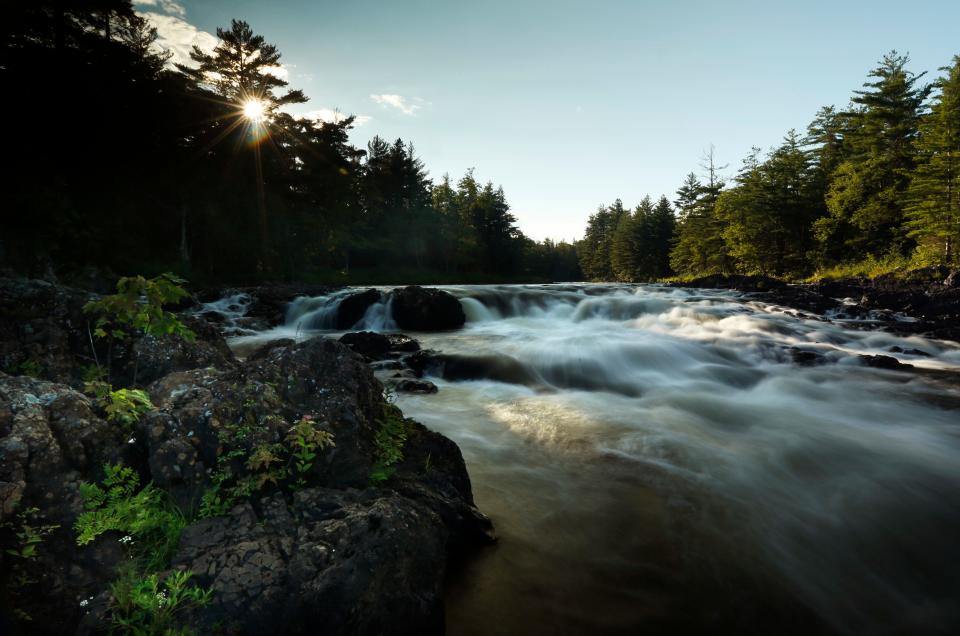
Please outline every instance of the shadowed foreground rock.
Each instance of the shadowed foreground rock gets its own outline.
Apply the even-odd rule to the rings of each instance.
[[[108,532],[79,548],[73,526],[82,509],[79,484],[103,479],[103,464],[124,464],[167,493],[189,520],[169,567],[191,570],[195,584],[214,590],[209,606],[184,612],[178,623],[199,633],[431,634],[443,632],[442,583],[449,554],[493,539],[491,524],[473,505],[470,483],[460,451],[452,441],[403,416],[383,399],[383,389],[361,357],[335,341],[318,339],[301,344],[279,340],[237,363],[226,349],[223,360],[165,374],[147,387],[155,407],[130,428],[106,421],[101,407],[65,384],[0,373],[0,523],[17,523],[17,512],[36,506],[38,522],[59,526],[39,544],[37,557],[25,563],[31,582],[4,595],[3,616],[10,617],[14,608],[32,615],[29,634],[106,633],[109,629],[110,584],[128,558],[118,532]],[[294,423],[307,421],[311,429],[332,435],[335,446],[320,450],[303,475],[279,472],[217,514],[199,519],[200,498],[210,490],[216,470],[232,476],[229,485],[254,474],[248,459],[261,448],[285,453]],[[402,430],[396,455],[384,471],[383,430]],[[223,340],[213,331],[199,341],[220,352]],[[16,545],[12,531],[0,533],[4,550]],[[10,573],[12,556],[2,555],[4,572]],[[157,345],[158,352],[176,359],[176,351]],[[18,333],[6,323],[2,334]]]

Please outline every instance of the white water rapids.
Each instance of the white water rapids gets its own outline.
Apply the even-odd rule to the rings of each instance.
[[[461,331],[413,335],[425,347],[469,363],[472,380],[431,378],[441,389],[434,395],[399,395],[398,403],[405,413],[457,441],[464,454],[479,508],[493,519],[502,541],[466,563],[452,576],[448,597],[448,632],[455,634],[737,633],[956,633],[960,619],[960,345],[904,336],[806,317],[729,292],[618,285],[445,287],[460,299],[469,320]],[[287,327],[236,340],[234,344],[316,333],[302,316],[329,307],[329,300],[300,300],[291,309]],[[864,367],[857,354],[887,354],[916,366],[913,371],[889,371]],[[358,327],[391,328],[388,306],[370,310]],[[801,367],[792,362],[790,346],[822,354],[821,364]]]

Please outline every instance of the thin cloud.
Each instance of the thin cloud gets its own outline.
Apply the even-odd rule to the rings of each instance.
[[[414,103],[412,103],[402,96],[397,94],[371,94],[370,97],[373,101],[382,106],[392,108],[398,110],[406,115],[413,116],[422,108],[422,104],[428,103],[419,98],[414,98]]]
[[[348,118],[349,116],[336,109],[322,108],[305,112],[298,116],[300,119],[317,120],[328,123],[338,123]],[[359,127],[370,121],[372,117],[365,115],[355,115],[354,125]]]
[[[133,5],[154,7],[165,14],[181,17],[185,17],[186,10],[184,6],[174,0],[134,0]]]
[[[271,75],[278,78],[283,80],[287,80],[289,76],[289,70],[285,66],[281,65],[273,66],[263,67],[262,72],[266,74]]]

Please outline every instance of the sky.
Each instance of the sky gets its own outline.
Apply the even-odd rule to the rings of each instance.
[[[447,172],[455,180],[472,167],[478,179],[502,185],[522,232],[535,239],[570,240],[581,237],[589,214],[618,198],[633,207],[647,194],[672,198],[687,172],[701,173],[702,154],[712,145],[725,176],[732,177],[752,146],[770,149],[792,128],[803,131],[821,105],[845,106],[883,54],[893,49],[910,54],[910,69],[931,78],[960,51],[960,0],[792,0],[685,1],[445,0],[134,0],[135,6],[158,26],[162,44],[183,60],[192,44],[212,48],[217,27],[228,27],[232,18],[242,19],[282,52],[283,76],[312,99],[291,111],[329,119],[337,112],[358,116],[352,142],[363,147],[372,136],[411,141],[435,181]]]

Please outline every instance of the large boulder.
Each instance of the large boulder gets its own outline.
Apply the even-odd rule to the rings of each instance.
[[[455,329],[463,326],[466,320],[461,304],[455,297],[445,291],[417,286],[410,286],[390,291],[390,299],[394,321],[402,329],[417,331],[437,331]]]
[[[491,524],[475,507],[462,454],[452,441],[403,416],[384,400],[383,389],[362,357],[333,340],[316,339],[303,343],[277,341],[253,353],[243,362],[172,372],[147,387],[155,408],[128,427],[106,420],[100,406],[65,385],[24,377],[0,376],[0,523],[15,521],[24,509],[37,508],[36,523],[59,526],[43,541],[28,573],[34,582],[21,595],[30,602],[15,605],[33,616],[30,633],[106,632],[110,583],[128,556],[117,532],[108,532],[86,546],[77,546],[73,526],[82,508],[79,483],[100,481],[104,463],[122,463],[166,493],[189,519],[170,566],[192,570],[195,584],[212,589],[212,603],[183,614],[180,626],[204,633],[225,629],[230,633],[313,633],[319,624],[328,633],[442,633],[442,585],[449,553],[493,539]],[[306,423],[307,430],[332,436],[333,446],[320,447],[303,472],[293,462],[294,426]],[[203,497],[217,487],[228,500],[226,508],[197,519]],[[285,459],[274,473],[251,460],[266,450]],[[383,443],[395,443],[399,451],[386,471],[381,464]],[[12,534],[2,531],[3,549],[11,548]],[[393,427],[392,442],[383,437],[389,421]]]
[[[341,300],[337,308],[335,323],[335,329],[342,330],[350,329],[361,320],[370,306],[381,301],[383,297],[381,292],[375,289],[367,289],[367,290],[350,295]]]

